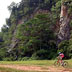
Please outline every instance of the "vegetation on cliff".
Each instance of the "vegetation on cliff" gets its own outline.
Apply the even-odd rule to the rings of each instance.
[[[64,53],[65,55],[65,59],[69,59],[72,58],[72,30],[70,30],[70,36],[69,40],[63,40],[57,47],[57,33],[58,35],[60,25],[59,24],[60,17],[61,5],[61,0],[53,0],[55,1],[51,0],[22,0],[21,2],[17,4],[13,2],[8,7],[8,8],[11,13],[10,17],[6,19],[6,25],[3,26],[1,31],[0,34],[0,60],[20,60],[37,59],[55,59],[57,57],[57,53],[60,51]],[[71,14],[72,8],[72,4],[71,0],[64,1],[64,4],[68,3],[68,11],[71,18],[72,18],[72,12]],[[70,28],[72,28],[72,21],[68,24],[70,24]]]

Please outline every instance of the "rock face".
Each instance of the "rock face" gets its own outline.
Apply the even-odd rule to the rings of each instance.
[[[63,2],[61,8],[60,21],[59,25],[60,23],[60,29],[58,35],[58,43],[59,43],[64,40],[68,40],[70,36],[70,29],[69,25],[70,19],[68,12],[68,8],[65,4],[64,6],[64,3]]]
[[[25,18],[20,19],[17,24],[18,25],[21,24],[25,23],[27,21],[32,18],[37,14],[42,14],[42,13],[46,14],[50,11],[48,10],[44,10],[40,9],[37,7],[31,15]],[[10,46],[9,47],[8,52],[12,51],[12,49],[14,49],[17,45],[20,40],[19,40],[16,38],[15,37],[17,31],[17,27],[16,25],[15,31],[14,29],[13,35]]]

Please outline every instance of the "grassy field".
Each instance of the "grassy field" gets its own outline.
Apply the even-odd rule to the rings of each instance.
[[[33,60],[29,61],[0,61],[0,64],[11,64],[15,65],[13,64],[24,65],[38,65],[42,66],[45,65],[49,66],[53,64],[54,62],[54,60]]]
[[[41,66],[42,67],[42,66],[53,66],[55,60],[33,60],[33,61],[0,61],[0,65],[6,65],[7,64],[7,65],[27,65],[28,66],[34,65],[34,66]],[[10,68],[2,68],[2,67],[0,67],[0,72],[35,72],[35,71],[19,71],[20,70],[10,69]],[[69,68],[72,68],[72,59],[71,60],[66,60],[69,63]],[[36,72],[37,72],[37,71]]]

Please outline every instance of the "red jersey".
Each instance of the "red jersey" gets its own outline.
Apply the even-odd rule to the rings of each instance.
[[[62,52],[60,55],[63,59],[64,55]]]

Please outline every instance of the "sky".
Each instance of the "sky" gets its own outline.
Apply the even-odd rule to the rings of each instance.
[[[1,0],[0,3],[0,30],[1,32],[1,27],[5,24],[7,23],[5,21],[7,17],[8,19],[10,15],[10,13],[7,8],[12,2],[18,3],[22,0]]]

